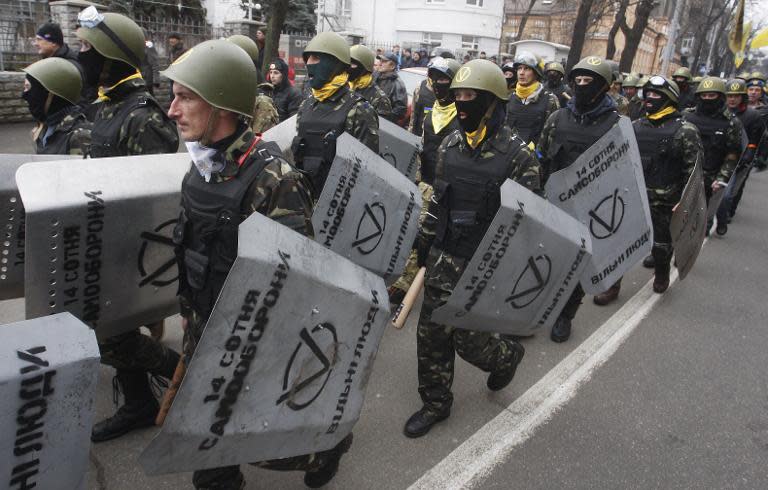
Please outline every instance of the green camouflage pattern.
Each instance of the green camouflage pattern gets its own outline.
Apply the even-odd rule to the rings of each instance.
[[[728,119],[729,123],[725,133],[725,145],[727,152],[722,165],[718,172],[704,171],[705,186],[709,186],[715,181],[719,181],[724,183],[728,183],[741,156],[742,150],[742,135],[745,134],[742,123],[736,115],[732,114],[729,110],[726,109],[713,117]],[[698,110],[695,108],[686,109],[685,113],[694,113]]]
[[[366,99],[375,110],[378,115],[388,120],[392,118],[392,107],[390,99],[386,95],[376,84],[372,83],[369,86],[361,89],[356,89],[354,92]]]
[[[453,398],[451,390],[456,352],[466,361],[486,372],[491,372],[507,368],[516,358],[515,339],[502,335],[456,328],[435,323],[431,319],[433,311],[446,302],[469,261],[452,255],[433,245],[429,251],[426,263],[424,298],[417,329],[417,345],[419,392],[426,409],[433,414],[443,415],[449,413]],[[541,167],[529,148],[505,125],[494,135],[482,142],[477,150],[471,149],[460,132],[456,131],[447,137],[438,149],[438,160],[436,168],[436,180],[442,178],[445,156],[449,152],[459,152],[469,164],[496,157],[500,148],[521,148],[509,161],[510,178],[538,194],[542,194]],[[438,204],[433,197],[430,203],[430,211],[425,216],[419,234],[418,241],[432,243],[438,223],[436,216],[443,214],[437,211]]]
[[[639,119],[645,115],[645,110],[642,99],[635,94],[628,102],[628,115],[632,121]]]
[[[42,139],[48,128],[44,125],[40,126],[34,130],[36,151],[38,154],[42,153],[46,153],[50,154],[50,148],[61,148],[62,154],[75,155],[79,155],[83,156],[89,154],[91,139],[91,135],[92,123],[90,123],[82,112],[76,111],[65,116],[56,126],[52,134],[48,137],[44,147]]]
[[[261,134],[265,132],[279,123],[279,115],[271,97],[263,94],[257,94],[255,99],[251,129],[256,133]]]
[[[413,249],[410,254],[404,272],[392,286],[405,292],[409,289],[418,272],[419,268],[417,261],[417,255]],[[422,206],[419,218],[419,228],[423,225],[428,213],[429,205],[433,195],[433,189],[429,184],[419,181],[418,185],[422,198]]]
[[[174,153],[178,150],[179,138],[175,124],[164,116],[160,108],[149,102],[146,106],[135,109],[125,119],[120,126],[118,144],[112,156],[122,156],[167,153]],[[144,79],[139,78],[124,82],[106,95],[111,99],[101,103],[94,121],[95,126],[117,116],[123,104],[130,103],[126,96],[135,91],[142,91],[148,98],[152,96],[146,91]]]
[[[613,100],[616,105],[618,113],[621,115],[628,116],[630,115],[629,102],[627,98],[620,94],[609,91],[608,94]]]

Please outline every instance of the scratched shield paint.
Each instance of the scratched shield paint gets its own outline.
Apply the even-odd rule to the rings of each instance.
[[[707,207],[705,195],[702,165],[699,159],[682,194],[678,207],[673,213],[670,224],[670,231],[673,243],[675,258],[674,262],[679,272],[680,281],[684,279],[691,270],[697,259],[705,238],[707,218],[706,213]]]
[[[381,117],[379,119],[379,153],[381,157],[390,163],[399,171],[413,182],[416,178],[416,174],[419,166],[419,155],[422,149],[422,143],[420,137],[411,133],[397,125]]]
[[[645,184],[640,156],[632,125],[628,118],[622,117],[618,123],[580,156],[571,166],[551,174],[545,187],[547,199],[586,225],[592,238],[592,257],[581,278],[582,287],[587,293],[598,294],[608,289],[638,262],[651,252],[653,241],[653,233]]]
[[[188,154],[168,154],[71,161],[65,166],[52,162],[26,164],[17,171],[17,181],[26,212],[26,237],[25,307],[28,319],[66,310],[96,329],[97,337],[104,338],[121,333],[175,314],[179,310],[176,295],[178,273],[171,236],[179,211],[181,182],[190,165]]]
[[[24,488],[85,490],[88,480],[90,437],[94,416],[94,399],[99,367],[99,351],[94,332],[70,314],[61,314],[0,326],[0,444],[3,456],[0,460],[0,487],[11,489]]]
[[[389,321],[389,299],[382,279],[313,241],[256,213],[240,225],[238,254],[161,432],[139,458],[147,474],[173,473],[301,455],[332,448],[351,431],[358,418],[380,339]]]

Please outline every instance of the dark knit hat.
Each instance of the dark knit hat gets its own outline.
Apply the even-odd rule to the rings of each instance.
[[[59,25],[55,23],[45,23],[37,30],[36,36],[37,36],[57,45],[64,45],[63,35],[62,31]]]

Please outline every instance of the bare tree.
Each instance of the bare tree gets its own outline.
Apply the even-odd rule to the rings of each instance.
[[[289,0],[269,0],[270,6],[270,15],[268,21],[266,37],[264,50],[265,54],[263,58],[263,63],[260,68],[262,73],[266,73],[268,67],[272,60],[278,56],[279,40],[281,32],[285,23],[289,6]]]
[[[613,59],[616,52],[616,47],[615,38],[622,26],[626,24],[626,12],[629,5],[629,0],[621,0],[621,1],[615,15],[613,24],[608,34],[606,53],[606,59]]]
[[[536,0],[530,0],[527,8],[521,17],[516,36],[515,40],[520,41],[522,38],[523,33],[529,17],[535,5]],[[516,45],[514,51],[515,52],[510,53],[514,55],[516,52]]]
[[[590,11],[595,0],[581,0],[575,21],[570,50],[568,55],[566,71],[570,71],[573,66],[580,60],[585,40],[590,17]]]
[[[643,35],[649,21],[650,15],[655,5],[655,0],[640,0],[635,9],[635,19],[631,28],[625,23],[622,24],[621,28],[625,38],[625,47],[622,53],[619,65],[619,71],[630,72]]]

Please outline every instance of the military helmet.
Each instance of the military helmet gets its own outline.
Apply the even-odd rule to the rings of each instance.
[[[747,95],[747,83],[743,80],[734,78],[726,82],[726,95]]]
[[[68,101],[73,104],[77,104],[80,98],[80,94],[82,87],[82,79],[79,71],[75,65],[71,62],[62,58],[56,57],[51,57],[35,62],[22,70],[28,75],[38,81],[47,91]]]
[[[521,51],[515,57],[513,64],[515,71],[521,64],[530,68],[537,74],[539,79],[542,79],[544,75],[543,71],[544,65],[543,61],[537,56],[531,52]]]
[[[434,70],[440,72],[452,80],[456,74],[461,68],[461,64],[457,60],[438,56],[432,59],[427,66],[428,72]]]
[[[700,83],[703,78],[704,77],[698,76],[694,77],[693,77],[690,83],[693,85],[696,85]]]
[[[576,75],[578,71],[586,71],[598,76],[603,79],[608,86],[612,83],[613,71],[609,63],[600,57],[596,56],[588,56],[577,63],[570,72],[569,76],[569,80],[572,80]]]
[[[746,81],[750,78],[750,72],[744,71],[740,73],[734,78],[742,79]]]
[[[501,68],[503,73],[504,72],[510,71],[514,72],[516,71],[514,66],[513,62],[506,62]]]
[[[461,67],[453,78],[450,88],[452,90],[465,88],[470,89],[487,91],[493,94],[500,99],[505,101],[509,100],[509,93],[506,80],[502,71],[496,64],[490,61],[482,59],[476,59],[468,62]]]
[[[725,81],[717,77],[704,77],[696,89],[695,94],[699,94],[704,93],[713,92],[725,95],[726,93],[726,86]]]
[[[81,25],[75,33],[78,38],[89,43],[98,53],[107,58],[124,62],[135,68],[140,69],[145,58],[145,41],[142,29],[132,20],[124,15],[113,13],[99,14],[94,7],[88,7],[79,14],[78,19]]]
[[[659,92],[665,95],[675,104],[678,104],[680,92],[678,85],[674,81],[658,75],[649,77],[642,86],[644,95],[650,90]]]
[[[314,53],[331,55],[346,65],[351,65],[350,52],[350,47],[346,40],[341,36],[334,32],[326,31],[318,34],[310,40],[305,49],[303,54],[305,61],[308,59],[309,55]]]
[[[758,81],[763,83],[763,85],[766,81],[766,78],[761,72],[757,71],[750,73],[746,81],[749,82]]]
[[[639,79],[636,75],[632,74],[628,74],[624,79],[622,83],[623,88],[624,87],[638,87]]]
[[[548,71],[555,71],[559,73],[564,76],[565,76],[565,71],[563,66],[561,63],[553,61],[554,62],[550,62],[545,65],[545,72]]]
[[[686,67],[680,67],[673,73],[672,78],[676,77],[680,77],[684,78],[688,81],[692,80],[692,75],[690,69]]]
[[[254,63],[258,63],[259,54],[259,50],[258,46],[254,40],[249,37],[239,34],[229,36],[226,40],[238,46],[246,52],[250,57]]]
[[[206,41],[191,48],[183,54],[161,74],[193,91],[211,105],[218,108],[238,113],[251,118],[256,96],[256,68],[246,52],[231,42],[219,39]]]
[[[351,47],[350,50],[350,58],[357,62],[369,72],[373,72],[373,69],[375,57],[374,53],[371,49],[363,45],[359,44]]]

